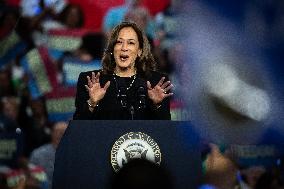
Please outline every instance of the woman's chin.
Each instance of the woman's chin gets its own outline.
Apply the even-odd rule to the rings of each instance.
[[[118,67],[119,69],[124,71],[132,69],[130,68],[132,67],[128,64],[122,64],[118,65]]]

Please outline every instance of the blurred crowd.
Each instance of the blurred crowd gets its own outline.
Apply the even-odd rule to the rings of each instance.
[[[123,20],[136,22],[146,33],[151,43],[160,71],[171,75],[173,71],[173,64],[168,55],[169,46],[166,40],[174,40],[175,34],[172,17],[174,17],[173,3],[169,1],[163,1],[163,6],[154,13],[139,0],[127,0],[118,6],[109,6],[102,19],[94,18],[92,11],[102,11],[100,10],[85,11],[87,6],[96,7],[89,2],[61,0],[20,0],[16,1],[0,0],[0,8],[0,124],[1,146],[7,146],[0,150],[1,155],[0,160],[0,188],[51,188],[52,173],[56,146],[74,112],[74,101],[77,79],[80,72],[90,70],[101,69],[100,60],[104,50],[105,43],[112,28]],[[100,28],[90,27],[90,20],[95,20],[102,25]]]
[[[80,72],[101,68],[100,60],[103,52],[105,43],[111,30],[115,25],[124,20],[136,22],[146,33],[152,46],[152,50],[160,71],[168,74],[178,89],[179,85],[177,81],[180,76],[174,74],[178,63],[178,58],[176,53],[179,49],[178,12],[177,0],[169,0],[161,1],[164,5],[160,10],[154,13],[139,0],[126,0],[118,6],[109,7],[103,16],[102,20],[98,22],[102,25],[99,29],[90,27],[90,23],[94,20],[91,12],[100,10],[85,11],[89,1],[79,3],[71,0],[0,0],[0,150],[0,188],[7,188],[22,189],[35,188],[48,189],[52,187],[52,176],[55,152],[57,145],[67,126],[68,121],[72,119],[77,78]],[[201,188],[213,188],[228,189],[232,188],[253,189],[278,189],[283,188],[283,166],[281,158],[276,166],[268,169],[262,166],[250,167],[240,167],[229,154],[221,153],[216,146],[211,145],[210,150],[204,159],[204,176]],[[182,112],[178,108],[182,107],[178,93],[172,103],[172,120],[182,120]]]

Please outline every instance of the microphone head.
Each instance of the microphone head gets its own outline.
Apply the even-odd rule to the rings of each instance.
[[[145,96],[146,94],[146,92],[145,87],[141,86],[140,86],[137,91],[139,96],[142,96],[140,95]]]

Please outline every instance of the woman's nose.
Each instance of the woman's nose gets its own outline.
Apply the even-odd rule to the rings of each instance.
[[[124,51],[127,51],[128,49],[127,43],[122,43],[122,47],[120,48]]]

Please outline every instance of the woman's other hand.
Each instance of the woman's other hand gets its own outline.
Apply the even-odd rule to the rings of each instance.
[[[173,93],[168,93],[168,92],[173,86],[170,81],[168,81],[164,82],[165,78],[166,77],[162,77],[160,81],[159,81],[157,85],[152,88],[151,83],[148,81],[147,80],[148,95],[151,100],[152,100],[155,105],[159,105],[165,98],[173,95]]]

